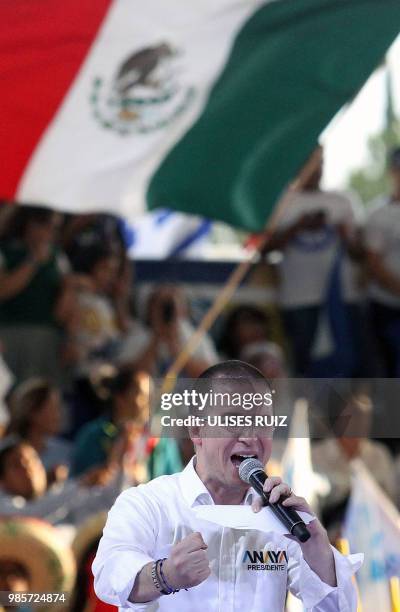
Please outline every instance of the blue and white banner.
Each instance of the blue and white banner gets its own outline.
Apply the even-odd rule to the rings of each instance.
[[[130,226],[130,232],[131,236],[129,254],[135,259],[163,259],[173,257],[196,258],[202,259],[212,225],[211,221],[195,216],[174,212],[168,209],[161,209],[143,216],[134,221]]]
[[[361,599],[363,612],[391,611],[389,580],[392,576],[400,576],[400,514],[376,482],[361,460],[357,459],[352,461],[352,491],[345,521],[344,536],[349,542],[351,552],[361,552],[365,554],[364,563],[358,572],[357,578]]]

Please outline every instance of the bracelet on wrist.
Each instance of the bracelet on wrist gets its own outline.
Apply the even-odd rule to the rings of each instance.
[[[162,568],[163,564],[163,563],[166,559],[166,558],[160,559],[159,570],[160,577],[164,587],[168,592],[168,594],[173,594],[177,592],[181,589],[175,589],[169,585],[165,577],[165,575]]]
[[[151,575],[153,582],[154,585],[159,592],[162,592],[162,588],[159,581],[158,577],[157,568],[158,561],[154,561],[152,565],[151,571]]]
[[[155,586],[160,593],[164,595],[168,595],[172,593],[173,591],[174,590],[167,589],[164,584],[160,575],[159,571],[159,567],[162,560],[159,559],[154,562],[153,563],[152,567],[151,572],[152,579]]]

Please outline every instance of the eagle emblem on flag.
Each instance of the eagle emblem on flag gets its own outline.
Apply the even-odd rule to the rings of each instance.
[[[112,130],[123,136],[135,133],[146,133],[166,127],[187,108],[195,92],[194,87],[184,86],[179,78],[180,72],[179,60],[183,53],[165,41],[156,45],[136,50],[123,60],[109,80],[98,76],[93,79],[90,100],[94,117],[103,128]]]

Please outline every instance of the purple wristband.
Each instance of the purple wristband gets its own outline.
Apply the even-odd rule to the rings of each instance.
[[[160,560],[159,568],[160,574],[161,579],[164,584],[164,585],[169,592],[169,594],[173,594],[177,592],[181,589],[175,589],[169,585],[165,577],[162,567],[163,563],[166,559],[167,558],[164,558]]]

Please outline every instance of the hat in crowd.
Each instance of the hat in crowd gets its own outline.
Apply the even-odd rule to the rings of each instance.
[[[65,543],[57,529],[46,522],[39,519],[27,517],[9,517],[0,519],[0,562],[14,562],[23,567],[29,578],[29,592],[50,592],[54,593],[71,592],[74,585],[76,570],[76,562],[70,546]]]
[[[400,169],[400,147],[397,147],[390,152],[389,157],[389,165],[393,168]]]

